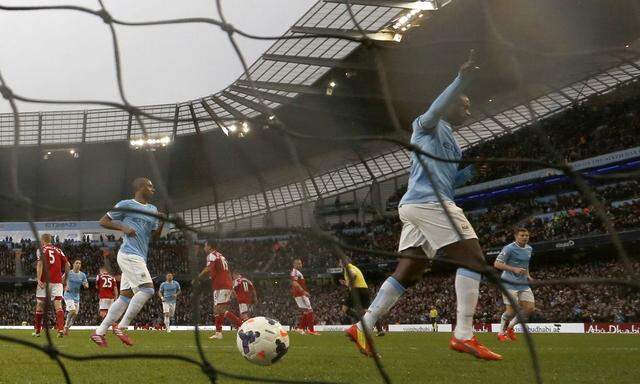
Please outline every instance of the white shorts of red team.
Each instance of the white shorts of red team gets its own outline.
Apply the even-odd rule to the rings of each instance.
[[[48,283],[49,289],[50,300],[54,301],[55,297],[62,298],[63,294],[63,287],[62,283]],[[44,300],[46,297],[46,289],[43,284],[42,288],[38,287],[36,290],[36,299]]]
[[[165,301],[163,302],[162,303],[163,313],[168,313],[170,317],[173,317],[175,313],[176,303],[170,303]]]
[[[299,297],[294,297],[294,299],[297,305],[300,309],[312,310],[312,308],[309,297],[307,296],[297,296]]]
[[[72,299],[64,299],[65,307],[67,312],[73,311],[78,312],[80,311],[80,302]]]
[[[213,290],[214,305],[225,304],[229,303],[231,300],[231,290],[229,289],[223,289],[219,290]]]
[[[517,303],[522,302],[529,302],[534,303],[535,301],[534,295],[531,288],[529,286],[528,288],[519,290],[515,290],[507,289],[507,291],[512,300]],[[505,294],[503,294],[503,301],[505,305],[511,305],[511,303]]]
[[[240,314],[251,313],[253,310],[253,305],[251,304],[239,303],[239,312]]]
[[[108,310],[115,300],[111,298],[100,298],[99,301],[99,309],[102,310]]]
[[[136,289],[143,284],[151,284],[152,280],[145,261],[140,256],[119,251],[117,257],[117,261],[122,273],[121,275],[120,290]]]
[[[477,235],[461,209],[453,201],[446,201],[445,206],[458,231],[453,228],[443,206],[439,203],[405,204],[399,207],[399,216],[403,224],[400,237],[398,251],[420,246],[428,257],[433,259],[438,249],[461,240],[458,230],[463,239],[478,239]]]

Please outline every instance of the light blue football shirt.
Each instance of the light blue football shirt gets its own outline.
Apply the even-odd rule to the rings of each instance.
[[[155,217],[136,212],[110,211],[106,214],[113,220],[121,221],[125,225],[136,230],[136,236],[131,237],[124,234],[124,240],[120,249],[122,252],[139,256],[146,262],[147,258],[149,243],[153,231],[158,228],[159,220]],[[114,208],[127,208],[157,214],[158,212],[157,208],[151,204],[143,204],[133,199],[119,201]]]
[[[160,286],[159,290],[167,303],[176,303],[176,299],[177,293],[181,290],[180,285],[175,279],[171,282],[164,281]]]
[[[416,118],[413,123],[413,131],[410,142],[426,152],[441,158],[452,160],[461,160],[462,152],[453,135],[453,130],[450,124],[441,118],[443,114],[450,105],[455,102],[462,92],[467,80],[459,75],[432,104],[426,113]],[[402,198],[399,205],[439,202],[435,190],[437,189],[444,201],[453,201],[455,186],[464,184],[473,174],[473,167],[468,167],[458,172],[458,163],[442,162],[421,156],[422,161],[427,167],[434,180],[430,181],[416,153],[412,153],[410,171],[407,191]]]
[[[532,247],[528,244],[521,248],[515,241],[503,247],[496,259],[510,266],[521,268],[528,270],[532,254]],[[501,275],[502,279],[518,282],[514,284],[510,283],[503,283],[507,289],[520,291],[528,289],[529,287],[528,279],[526,275],[519,275],[509,271],[503,271]]]
[[[80,290],[83,284],[88,281],[85,273],[81,271],[77,272],[71,270],[68,272],[67,285],[67,289],[64,293],[64,299],[69,300],[80,301]]]

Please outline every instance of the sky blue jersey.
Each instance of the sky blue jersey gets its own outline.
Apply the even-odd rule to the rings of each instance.
[[[432,104],[426,113],[416,118],[413,123],[413,132],[411,138],[411,143],[419,147],[425,152],[432,154],[438,157],[454,160],[461,160],[462,152],[454,137],[451,125],[442,119],[442,116],[450,105],[455,102],[462,92],[467,82],[466,78],[459,75]],[[416,154],[411,153],[411,164],[407,191],[402,198],[399,205],[438,202],[438,198],[435,189],[439,191],[444,201],[454,201],[454,188],[465,183],[473,176],[474,170],[471,166],[458,172],[458,163],[451,163],[434,160],[421,155],[422,161],[428,168],[433,178],[434,184],[430,181]]]
[[[124,240],[120,250],[125,253],[140,256],[146,263],[149,243],[153,231],[157,229],[160,221],[155,217],[136,212],[110,211],[106,214],[113,220],[121,221],[125,225],[135,230],[136,236],[130,237],[124,234]],[[143,204],[133,199],[119,201],[114,208],[125,208],[134,209],[155,214],[159,213],[157,209],[153,204]]]
[[[528,270],[531,257],[532,257],[532,247],[528,244],[521,248],[515,241],[503,247],[496,259],[510,266],[522,268]],[[517,284],[513,284],[505,283],[506,288],[512,290],[525,290],[529,288],[528,279],[526,275],[519,275],[509,271],[503,271],[501,275],[503,280],[517,281]]]
[[[170,282],[166,281],[160,284],[159,290],[162,295],[167,303],[175,303],[177,294],[180,290],[180,284],[174,280]]]
[[[80,301],[80,290],[83,284],[88,281],[85,273],[81,271],[77,272],[71,270],[68,272],[67,285],[67,289],[64,293],[64,299],[69,300]]]

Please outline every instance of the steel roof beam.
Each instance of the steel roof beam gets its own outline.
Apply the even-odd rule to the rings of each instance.
[[[242,87],[234,85],[229,87],[229,90],[240,93],[252,96],[256,93],[265,100],[267,100],[281,104],[286,104],[294,100],[293,98],[277,94],[275,94],[258,90],[254,90],[250,88],[246,87]]]
[[[195,130],[196,134],[198,135],[201,133],[199,124],[197,116],[196,116],[194,108],[192,103],[190,103],[189,106],[190,113],[191,115]]]
[[[285,92],[290,93],[315,94],[325,94],[325,90],[318,89],[307,85],[282,83],[274,82],[254,81],[255,88],[259,88]],[[234,84],[238,86],[241,86],[250,88],[252,83],[247,80],[237,80]]]
[[[232,115],[238,120],[247,120],[250,118],[244,114],[236,109],[232,106],[219,98],[220,97],[214,96],[210,97],[215,103],[221,107],[226,111]]]
[[[271,109],[264,105],[248,99],[233,94],[226,91],[223,91],[222,95],[231,100],[235,101],[248,107],[259,112],[270,115],[274,112]],[[253,92],[250,88],[245,93],[253,97]]]
[[[437,1],[416,1],[388,0],[324,0],[325,3],[340,3],[345,4],[371,6],[378,6],[395,8],[425,10],[434,10],[438,9]]]
[[[261,56],[263,60],[275,61],[300,64],[335,68],[354,69],[373,70],[375,68],[365,63],[361,63],[347,60],[342,60],[330,58],[314,57],[309,57],[286,55],[265,54]]]
[[[344,29],[310,27],[292,26],[290,32],[313,35],[309,37],[316,37],[318,36],[330,38],[335,36],[339,36],[352,39],[360,39],[364,36],[358,30]],[[365,33],[369,39],[377,41],[395,41],[394,39],[395,33],[389,32],[372,32],[370,31]]]

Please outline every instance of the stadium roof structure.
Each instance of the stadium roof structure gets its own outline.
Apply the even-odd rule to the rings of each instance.
[[[300,133],[325,137],[367,134],[395,135],[380,85],[379,63],[383,65],[393,105],[401,124],[406,127],[448,83],[471,47],[485,53],[483,77],[477,79],[470,94],[474,103],[473,120],[454,133],[463,149],[515,131],[531,123],[529,105],[538,119],[549,117],[594,94],[606,92],[640,76],[640,59],[633,43],[640,35],[631,0],[624,0],[608,6],[608,14],[601,13],[602,0],[591,0],[578,9],[549,0],[535,2],[537,18],[530,20],[531,2],[520,0],[491,5],[492,21],[477,2],[443,1],[351,0],[353,13],[366,34],[376,41],[377,52],[355,41],[339,39],[334,36],[360,37],[343,0],[320,0],[291,27],[285,36],[313,34],[303,39],[278,39],[250,68],[251,77],[269,108],[261,106],[244,75],[220,93],[181,103],[140,107],[145,111],[167,119],[161,122],[142,117],[150,136],[172,135],[175,144],[154,154],[175,204],[187,222],[201,227],[253,217],[260,221],[264,213],[302,204],[305,195],[312,201],[397,176],[409,167],[409,153],[387,143],[356,143],[340,144],[321,140],[296,142],[304,170],[302,175],[292,162],[281,132],[261,127],[268,122],[270,108],[275,110],[280,120]],[[20,143],[13,143],[13,115],[0,114],[0,147],[20,147],[20,180],[24,190],[39,190],[32,198],[87,213],[72,218],[88,218],[127,194],[129,178],[152,173],[144,155],[129,148],[128,140],[143,136],[137,121],[130,113],[116,109],[22,113]],[[71,147],[81,148],[80,161],[42,162],[42,150]],[[248,121],[254,130],[242,140],[223,135],[224,129]],[[422,16],[407,32],[394,27],[407,15]],[[497,45],[487,36],[496,30],[509,38],[511,44]],[[16,208],[0,202],[0,211],[7,217],[20,219]],[[35,216],[50,219],[67,215],[35,210]],[[562,33],[546,27],[547,19],[562,25]],[[8,152],[0,150],[0,162],[8,164]],[[628,44],[629,52],[610,49]],[[504,65],[517,60],[519,69]]]
[[[307,39],[277,40],[250,68],[249,73],[260,89],[268,108],[276,108],[301,94],[324,92],[313,87],[331,68],[357,68],[357,64],[343,61],[362,43],[336,38],[312,37]],[[159,121],[141,117],[149,136],[200,134],[211,130],[222,129],[253,119],[266,111],[252,94],[245,74],[225,89],[212,95],[180,103],[142,106],[143,111],[167,120]],[[143,137],[143,132],[137,121],[131,117],[130,113],[116,108],[72,111],[20,113],[21,125],[20,145],[45,145],[106,142]],[[388,27],[403,14],[415,10],[423,12],[434,12],[452,0],[407,1],[397,0],[355,0],[350,2],[354,16],[360,26],[373,38],[379,40],[393,40],[396,34]],[[284,36],[292,36],[310,34],[343,36],[356,38],[360,36],[343,1],[335,0],[319,1],[296,22]],[[0,146],[13,146],[13,116],[9,114],[0,114]]]

